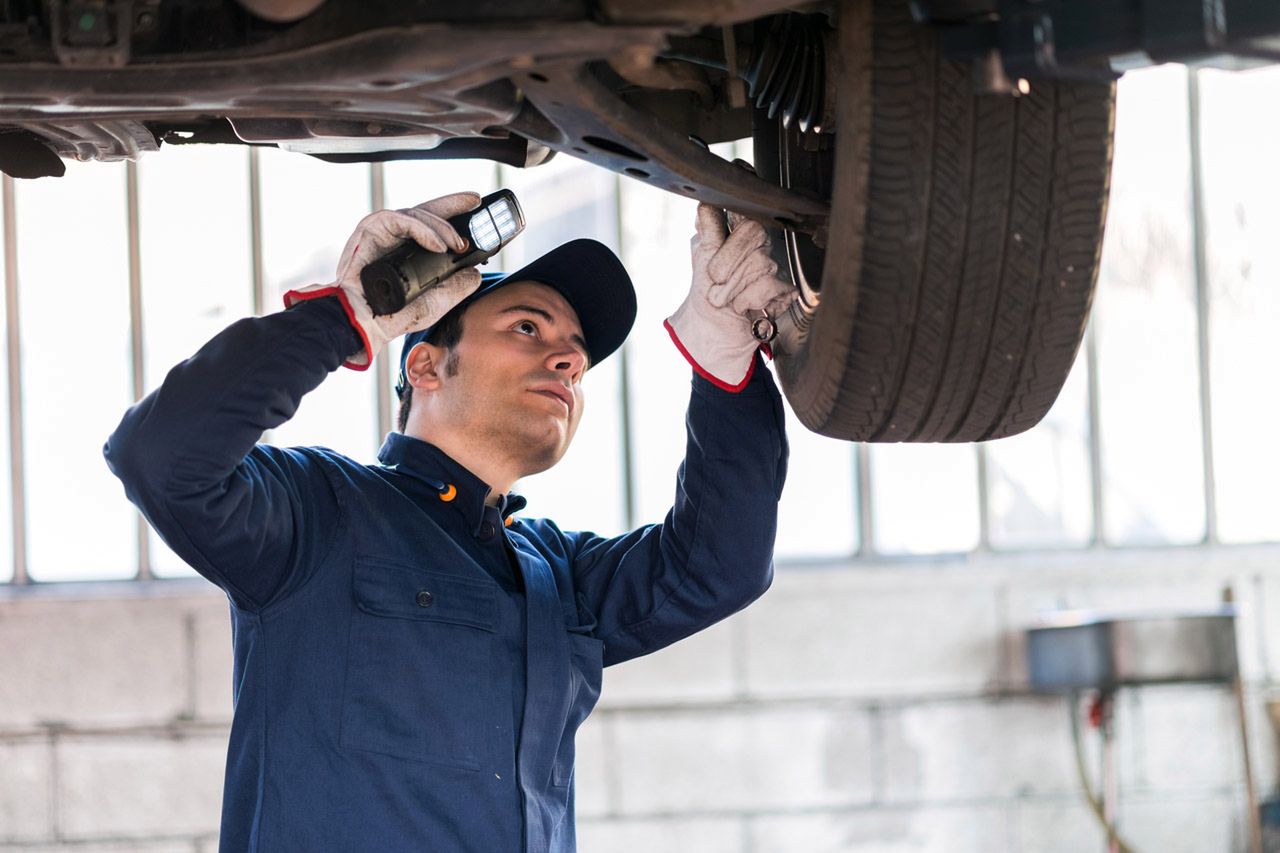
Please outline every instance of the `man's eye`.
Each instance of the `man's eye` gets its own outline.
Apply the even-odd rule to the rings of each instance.
[[[515,329],[523,334],[536,335],[538,330],[536,324],[528,320],[519,322],[515,328]]]

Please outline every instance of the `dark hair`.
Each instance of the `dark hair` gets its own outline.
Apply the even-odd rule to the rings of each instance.
[[[444,367],[446,375],[454,375],[457,371],[457,358],[454,349],[460,341],[463,329],[462,318],[467,306],[459,305],[451,310],[435,324],[424,342],[444,349],[448,354]],[[413,394],[412,386],[406,384],[400,402],[397,419],[399,432],[404,432],[410,412]]]

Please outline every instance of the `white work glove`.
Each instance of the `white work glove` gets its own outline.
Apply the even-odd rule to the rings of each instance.
[[[703,203],[697,209],[696,234],[691,241],[693,276],[689,295],[665,324],[675,344],[697,373],[724,390],[738,392],[747,384],[754,368],[756,351],[763,345],[752,333],[752,323],[766,315],[771,319],[779,317],[795,297],[795,287],[777,276],[778,267],[769,254],[770,241],[762,224],[730,211],[728,234],[722,209]]]
[[[445,220],[449,217],[477,208],[481,197],[475,192],[462,192],[435,199],[407,209],[376,211],[362,219],[347,242],[337,266],[336,281],[290,291],[284,295],[284,304],[289,307],[303,300],[333,295],[340,299],[353,326],[358,332],[364,344],[363,348],[344,362],[344,366],[357,370],[366,370],[388,341],[432,325],[480,285],[481,275],[474,267],[460,270],[426,291],[395,314],[375,316],[364,296],[359,274],[363,267],[407,239],[412,239],[431,252],[462,251],[467,243]]]

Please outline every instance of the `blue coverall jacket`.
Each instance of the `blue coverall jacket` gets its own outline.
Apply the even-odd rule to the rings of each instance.
[[[256,446],[263,432],[290,419],[302,398],[359,346],[337,301],[325,297],[273,315],[236,322],[171,372],[160,388],[129,410],[104,451],[130,498],[175,551],[230,598],[234,645],[234,711],[225,779],[221,851],[416,852],[574,851],[573,778],[575,732],[599,698],[602,668],[667,646],[735,612],[762,594],[771,581],[776,506],[785,474],[786,448],[779,397],[768,371],[760,368],[744,391],[730,395],[695,377],[687,418],[688,454],[678,473],[674,505],[664,521],[614,538],[561,531],[553,522],[513,516],[524,500],[510,495],[486,507],[487,486],[432,445],[397,433],[388,437],[376,465],[362,465],[327,449]]]

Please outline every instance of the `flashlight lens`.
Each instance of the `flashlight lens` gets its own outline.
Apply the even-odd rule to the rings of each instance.
[[[508,240],[515,236],[519,229],[518,223],[514,215],[509,202],[505,199],[501,199],[492,204],[489,208],[495,226],[503,241]]]
[[[492,220],[488,210],[484,208],[471,218],[469,228],[474,244],[485,252],[495,251],[502,243],[501,237]]]
[[[482,250],[488,252],[495,251],[519,233],[520,223],[507,199],[499,199],[487,207],[477,212],[470,221],[469,226],[473,242]]]

